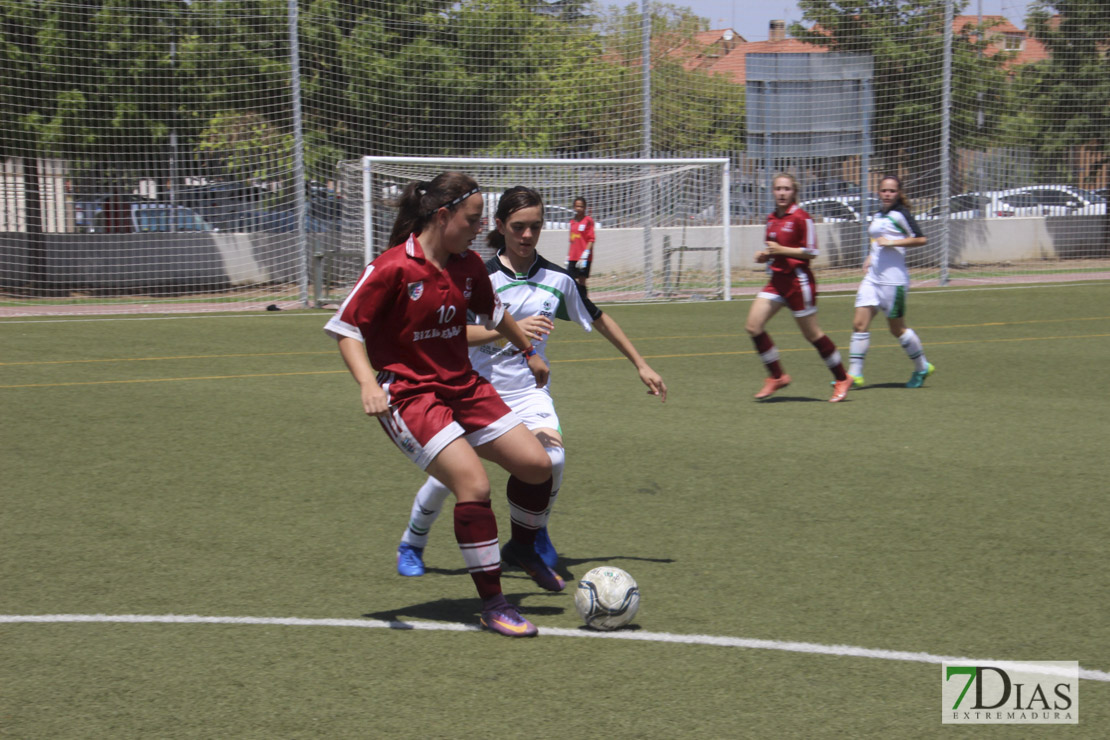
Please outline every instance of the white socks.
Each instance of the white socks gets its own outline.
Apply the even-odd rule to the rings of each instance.
[[[914,362],[914,370],[918,372],[922,372],[927,370],[928,364],[924,352],[923,346],[919,338],[912,328],[907,328],[899,338],[899,342],[909,358]]]
[[[451,493],[449,489],[434,477],[430,476],[416,494],[412,507],[409,524],[402,537],[401,541],[415,548],[425,548],[430,528],[442,510],[445,500]]]
[[[854,377],[861,377],[863,373],[864,362],[869,348],[870,338],[870,332],[854,332],[851,336],[849,348],[850,360],[848,374]]]
[[[861,377],[863,373],[864,363],[870,345],[870,332],[855,332],[851,335],[850,346],[850,361],[848,374],[854,377]],[[913,329],[907,327],[899,338],[899,342],[906,354],[913,362],[915,371],[925,371],[928,366],[922,343]]]

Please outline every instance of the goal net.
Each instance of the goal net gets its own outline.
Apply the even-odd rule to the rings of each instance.
[[[326,290],[317,300],[334,300],[350,289],[364,265],[386,249],[395,214],[394,201],[408,181],[430,180],[444,170],[463,171],[477,179],[485,197],[484,231],[491,230],[500,193],[521,184],[538,190],[545,200],[545,221],[538,247],[539,253],[559,266],[566,263],[574,199],[585,198],[597,232],[588,287],[591,300],[610,302],[717,299],[728,299],[729,233],[723,214],[728,213],[728,160],[724,158],[622,159],[575,159],[367,157],[340,165],[340,177],[348,204],[357,205],[357,213],[349,213],[339,246],[330,252],[319,267]],[[493,254],[482,235],[474,246],[484,259]]]

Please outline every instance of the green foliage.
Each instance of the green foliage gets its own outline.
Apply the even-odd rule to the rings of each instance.
[[[201,133],[198,152],[217,152],[223,160],[226,171],[237,180],[250,180],[267,181],[280,176],[290,169],[294,143],[292,134],[273,126],[265,117],[250,113],[222,112],[213,116],[207,128]]]
[[[939,159],[943,75],[939,74],[939,60],[943,57],[945,0],[799,0],[799,7],[810,27],[794,23],[790,32],[798,39],[834,51],[869,54],[874,57],[875,133],[876,156],[882,169],[912,166],[923,174],[936,171]],[[1005,56],[981,54],[987,43],[983,37],[975,41],[967,34],[953,37],[952,112],[952,139],[954,146],[979,146],[996,134],[1000,125]],[[955,15],[966,6],[966,0],[955,4]],[[976,120],[979,109],[985,111],[982,125]],[[907,159],[906,152],[915,152],[916,156]]]
[[[1040,155],[1037,159],[1041,165],[1040,176],[1047,178],[1071,176],[1069,154],[1081,147],[1093,147],[1103,155],[1093,167],[1105,167],[1110,158],[1110,68],[1108,57],[1110,46],[1110,18],[1105,0],[1039,0],[1030,7],[1029,28],[1033,36],[1044,43],[1050,54],[1049,59],[1022,69],[1017,81],[1018,96],[1027,103],[1023,113],[1013,125]],[[1092,176],[1094,171],[1079,174],[1084,178]],[[1054,15],[1060,16],[1058,24],[1051,21]]]

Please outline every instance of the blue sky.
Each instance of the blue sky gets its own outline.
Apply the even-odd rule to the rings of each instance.
[[[802,20],[801,15],[794,0],[668,0],[674,5],[690,7],[697,15],[709,19],[711,28],[731,27],[749,41],[767,40],[769,23],[773,19],[784,19],[789,23]],[[964,14],[976,14],[980,11],[985,15],[1004,15],[1018,26],[1024,28],[1024,18],[1027,2],[1023,0],[968,0]]]

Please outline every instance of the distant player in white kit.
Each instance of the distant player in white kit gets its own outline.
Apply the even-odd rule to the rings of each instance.
[[[905,248],[925,246],[927,240],[914,219],[903,193],[900,178],[888,174],[880,182],[879,196],[883,209],[872,217],[868,230],[871,240],[870,252],[863,266],[865,273],[857,292],[850,345],[849,375],[853,377],[853,388],[864,386],[863,369],[870,342],[869,324],[880,309],[886,314],[889,329],[915,366],[906,387],[919,389],[936,368],[927,361],[920,338],[905,322],[906,301],[910,280],[905,258]]]
[[[485,263],[496,293],[522,329],[527,332],[541,356],[546,360],[546,339],[555,318],[575,322],[588,331],[594,326],[632,362],[649,393],[665,401],[667,389],[661,377],[646,363],[616,322],[587,299],[571,275],[535,252],[544,219],[542,198],[535,190],[515,186],[501,196],[496,213],[496,227],[489,235],[489,244],[498,250],[496,256]],[[555,568],[558,556],[547,533],[547,521],[560,487],[565,458],[560,426],[548,385],[538,387],[522,363],[518,352],[497,332],[473,324],[467,327],[472,365],[483,377],[487,378],[538,439],[551,460],[553,477],[551,496],[543,507],[529,508],[509,503],[514,532],[518,526],[536,531],[534,551],[548,568]],[[402,537],[397,554],[397,573],[406,576],[424,575],[423,551],[431,528],[443,505],[449,491],[432,475],[416,495],[409,524]],[[531,552],[525,543],[510,540],[502,550],[503,561],[521,566],[532,576]]]

